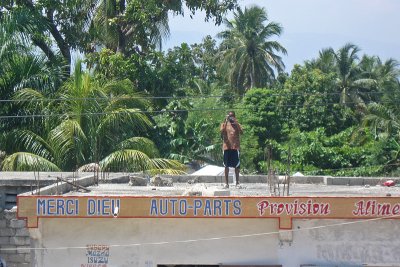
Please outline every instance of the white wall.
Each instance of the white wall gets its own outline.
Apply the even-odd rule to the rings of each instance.
[[[159,264],[279,264],[290,267],[305,264],[337,264],[341,266],[352,266],[367,263],[382,263],[400,266],[400,241],[397,237],[400,233],[400,220],[384,220],[354,223],[314,229],[310,228],[347,222],[343,220],[295,220],[293,226],[293,242],[281,242],[278,234],[264,235],[178,243],[172,241],[192,240],[275,232],[278,232],[278,221],[274,219],[109,219],[41,219],[39,223],[39,228],[31,231],[35,246],[46,249],[37,251],[33,260],[35,266],[41,267],[66,266],[87,267],[88,258],[85,247],[89,244],[110,245],[109,263],[105,266],[132,267],[155,267]],[[61,247],[84,247],[82,248],[56,249]],[[172,243],[150,244],[155,242],[170,242]],[[98,267],[103,265],[92,265]]]

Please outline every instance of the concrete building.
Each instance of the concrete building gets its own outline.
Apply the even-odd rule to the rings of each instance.
[[[289,196],[283,196],[283,187],[278,188],[282,195],[272,196],[263,176],[242,177],[242,188],[222,189],[221,177],[170,177],[170,182],[155,184],[146,180],[145,186],[128,185],[128,175],[115,175],[99,185],[90,185],[94,181],[92,175],[83,176],[73,182],[87,188],[87,190],[65,183],[41,188],[41,196],[32,191],[18,196],[18,218],[26,221],[29,230],[30,244],[25,244],[25,251],[30,250],[30,266],[67,266],[88,267],[131,266],[135,267],[260,266],[400,266],[400,188],[380,186],[381,178],[299,177],[292,181]],[[7,251],[0,247],[0,255]],[[173,186],[161,186],[172,182]]]

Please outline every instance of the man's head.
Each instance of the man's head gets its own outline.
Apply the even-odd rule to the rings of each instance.
[[[228,113],[228,117],[227,118],[230,123],[234,123],[235,119],[235,113],[233,111],[229,111]]]

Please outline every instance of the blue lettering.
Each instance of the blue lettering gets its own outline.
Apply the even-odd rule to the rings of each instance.
[[[205,201],[204,216],[208,216],[206,215],[210,216],[212,215],[211,212],[212,214],[211,208],[211,204],[209,199],[206,199]]]
[[[168,199],[162,200],[164,199],[160,199],[159,204],[160,202],[159,206],[159,210],[160,214],[164,216],[168,214]],[[164,205],[164,209],[163,207]]]
[[[214,200],[214,215],[217,216],[222,216],[222,207],[221,209],[222,204],[221,200]]]
[[[94,199],[88,199],[87,206],[88,204],[87,209],[87,214],[93,216],[91,215],[95,215],[96,211],[96,203]]]
[[[37,215],[45,215],[46,207],[46,200],[42,199],[37,199]]]
[[[150,215],[153,215],[158,216],[158,214],[157,201],[154,199],[152,199],[151,202]]]
[[[56,204],[57,202],[56,209],[56,215],[65,215],[64,203],[64,199],[57,199]]]
[[[110,208],[110,204],[109,206],[110,200],[108,199],[103,199],[102,202],[102,215],[111,215]]]
[[[117,206],[120,212],[120,199],[118,199],[115,201],[113,198],[112,202],[112,206],[113,212]],[[116,204],[114,203],[116,202]]]
[[[53,199],[48,199],[47,202],[47,214],[49,215],[51,215],[49,214],[54,215],[55,211],[54,213],[55,207],[55,200]]]
[[[74,213],[74,200],[70,199],[68,199],[65,201],[66,207],[66,214],[69,215],[73,215]]]
[[[179,201],[179,213],[182,217],[182,215],[186,215],[187,213],[187,201],[184,199],[183,199]]]
[[[195,199],[194,202],[194,216],[197,216],[197,210],[201,208],[202,206],[202,200],[198,199]]]
[[[75,199],[75,215],[79,215],[79,199]]]
[[[170,199],[170,200],[172,207],[172,214],[174,217],[175,213],[175,207],[177,200],[175,199]]]
[[[232,201],[233,200],[227,199],[224,200],[225,206],[225,214],[227,217],[230,213],[229,211],[230,209],[230,205]]]
[[[233,214],[237,216],[241,214],[241,201],[239,200],[234,200],[233,203],[234,211],[233,209]]]

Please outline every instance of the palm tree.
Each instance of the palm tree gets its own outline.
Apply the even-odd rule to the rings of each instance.
[[[14,93],[26,87],[33,88],[45,94],[50,94],[58,88],[63,78],[66,77],[65,69],[62,65],[56,64],[52,64],[46,56],[38,50],[33,48],[30,42],[30,36],[34,31],[34,27],[29,23],[30,15],[23,12],[3,13],[1,17],[0,30],[0,99],[4,100],[0,103],[0,114],[9,118],[0,120],[0,132],[4,132],[12,128],[19,127],[27,123],[21,118],[15,119],[11,117],[22,115],[22,111],[18,109],[10,99]]]
[[[309,68],[314,69],[318,69],[327,74],[335,71],[335,59],[333,51],[331,48],[327,48],[329,49],[322,49],[319,53],[318,58],[308,61],[305,62],[306,67]]]
[[[176,161],[159,158],[159,153],[153,142],[145,137],[136,136],[143,133],[151,127],[151,121],[141,110],[149,106],[149,102],[141,95],[132,91],[132,84],[128,81],[112,81],[104,85],[98,84],[93,80],[88,72],[83,71],[79,62],[75,69],[74,76],[65,84],[52,101],[44,98],[42,94],[32,89],[25,89],[18,91],[14,98],[21,101],[21,108],[35,110],[39,107],[41,113],[46,119],[42,120],[45,134],[40,135],[31,130],[25,129],[16,130],[9,133],[7,143],[17,150],[5,159],[2,166],[2,170],[75,170],[82,166],[89,164],[99,164],[102,170],[113,171],[154,171],[175,172],[181,170],[182,166]]]
[[[397,137],[400,141],[400,117],[399,113],[384,105],[377,103],[372,103],[368,105],[368,114],[363,118],[362,122],[362,126],[370,128],[376,139],[380,136],[391,137]]]
[[[400,107],[398,102],[394,101],[400,98],[400,84],[399,79],[400,75],[399,62],[393,59],[389,59],[383,62],[377,57],[377,65],[373,73],[374,73],[376,77],[378,90],[382,94],[381,101],[386,103],[384,104],[398,114],[400,111]]]
[[[365,109],[365,102],[368,98],[368,93],[376,87],[376,80],[365,74],[361,68],[358,53],[360,52],[360,48],[353,44],[348,43],[336,52],[332,52],[335,59],[337,74],[336,85],[341,95],[341,104],[357,104],[363,106]]]
[[[234,14],[234,18],[231,22],[225,19],[224,23],[228,29],[218,34],[218,36],[223,39],[221,46],[221,51],[220,55],[221,59],[220,69],[230,82],[232,86],[240,91],[256,87],[262,87],[272,82],[275,78],[275,69],[279,72],[283,71],[285,67],[281,57],[275,53],[280,52],[286,55],[287,51],[279,42],[270,40],[271,37],[280,36],[283,30],[282,26],[272,21],[265,25],[268,20],[267,14],[264,8],[254,6],[243,10],[239,7]]]

